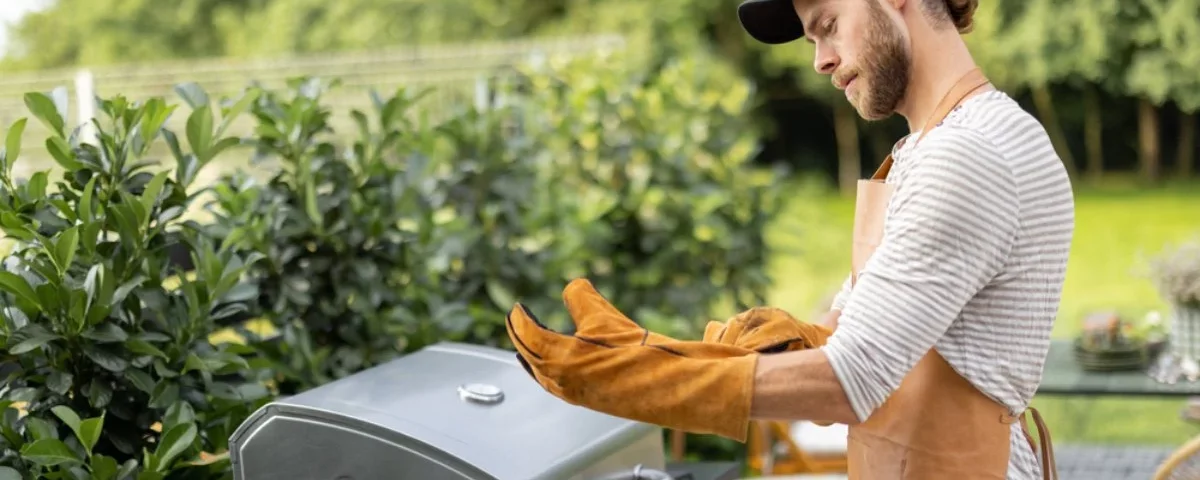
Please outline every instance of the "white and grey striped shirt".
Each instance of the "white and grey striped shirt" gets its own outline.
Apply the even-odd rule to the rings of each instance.
[[[918,360],[933,346],[970,383],[1017,414],[1027,407],[1039,384],[1059,303],[1074,226],[1074,199],[1069,178],[1042,125],[1002,91],[989,91],[969,98],[914,146],[910,141],[893,153],[894,163],[887,181],[896,186],[885,220],[884,240],[864,267],[852,291],[847,280],[833,304],[841,313],[837,330],[824,348],[858,418],[864,420],[888,397]],[[1039,479],[1037,457],[1014,422],[1011,435],[1012,451],[1008,479]]]

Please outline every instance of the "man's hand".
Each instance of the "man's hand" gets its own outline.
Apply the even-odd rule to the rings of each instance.
[[[823,345],[832,331],[823,325],[801,322],[782,309],[770,307],[755,307],[741,313],[724,323],[713,321],[707,325],[704,337],[705,342],[734,345],[761,353],[777,353],[815,348]]]

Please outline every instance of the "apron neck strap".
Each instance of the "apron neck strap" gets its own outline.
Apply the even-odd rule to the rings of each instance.
[[[921,133],[915,141],[919,142],[929,131],[937,126],[950,112],[964,101],[967,96],[990,83],[978,67],[969,71],[958,80],[942,98],[921,129]],[[890,153],[879,168],[872,176],[872,180],[881,180],[887,177],[894,159]]]

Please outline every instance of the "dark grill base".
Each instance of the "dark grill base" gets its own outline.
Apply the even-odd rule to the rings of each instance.
[[[741,479],[742,465],[732,462],[679,462],[666,464],[667,472],[673,476],[675,480],[736,480]]]

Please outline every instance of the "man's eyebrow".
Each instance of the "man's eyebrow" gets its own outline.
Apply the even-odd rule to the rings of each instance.
[[[828,13],[827,9],[821,6],[816,6],[813,11],[808,22],[806,22],[802,19],[800,19],[806,33],[811,33],[805,35],[805,40],[810,43],[814,43],[814,40],[812,39],[810,34],[820,35],[825,32],[823,30],[822,20],[826,17]]]

